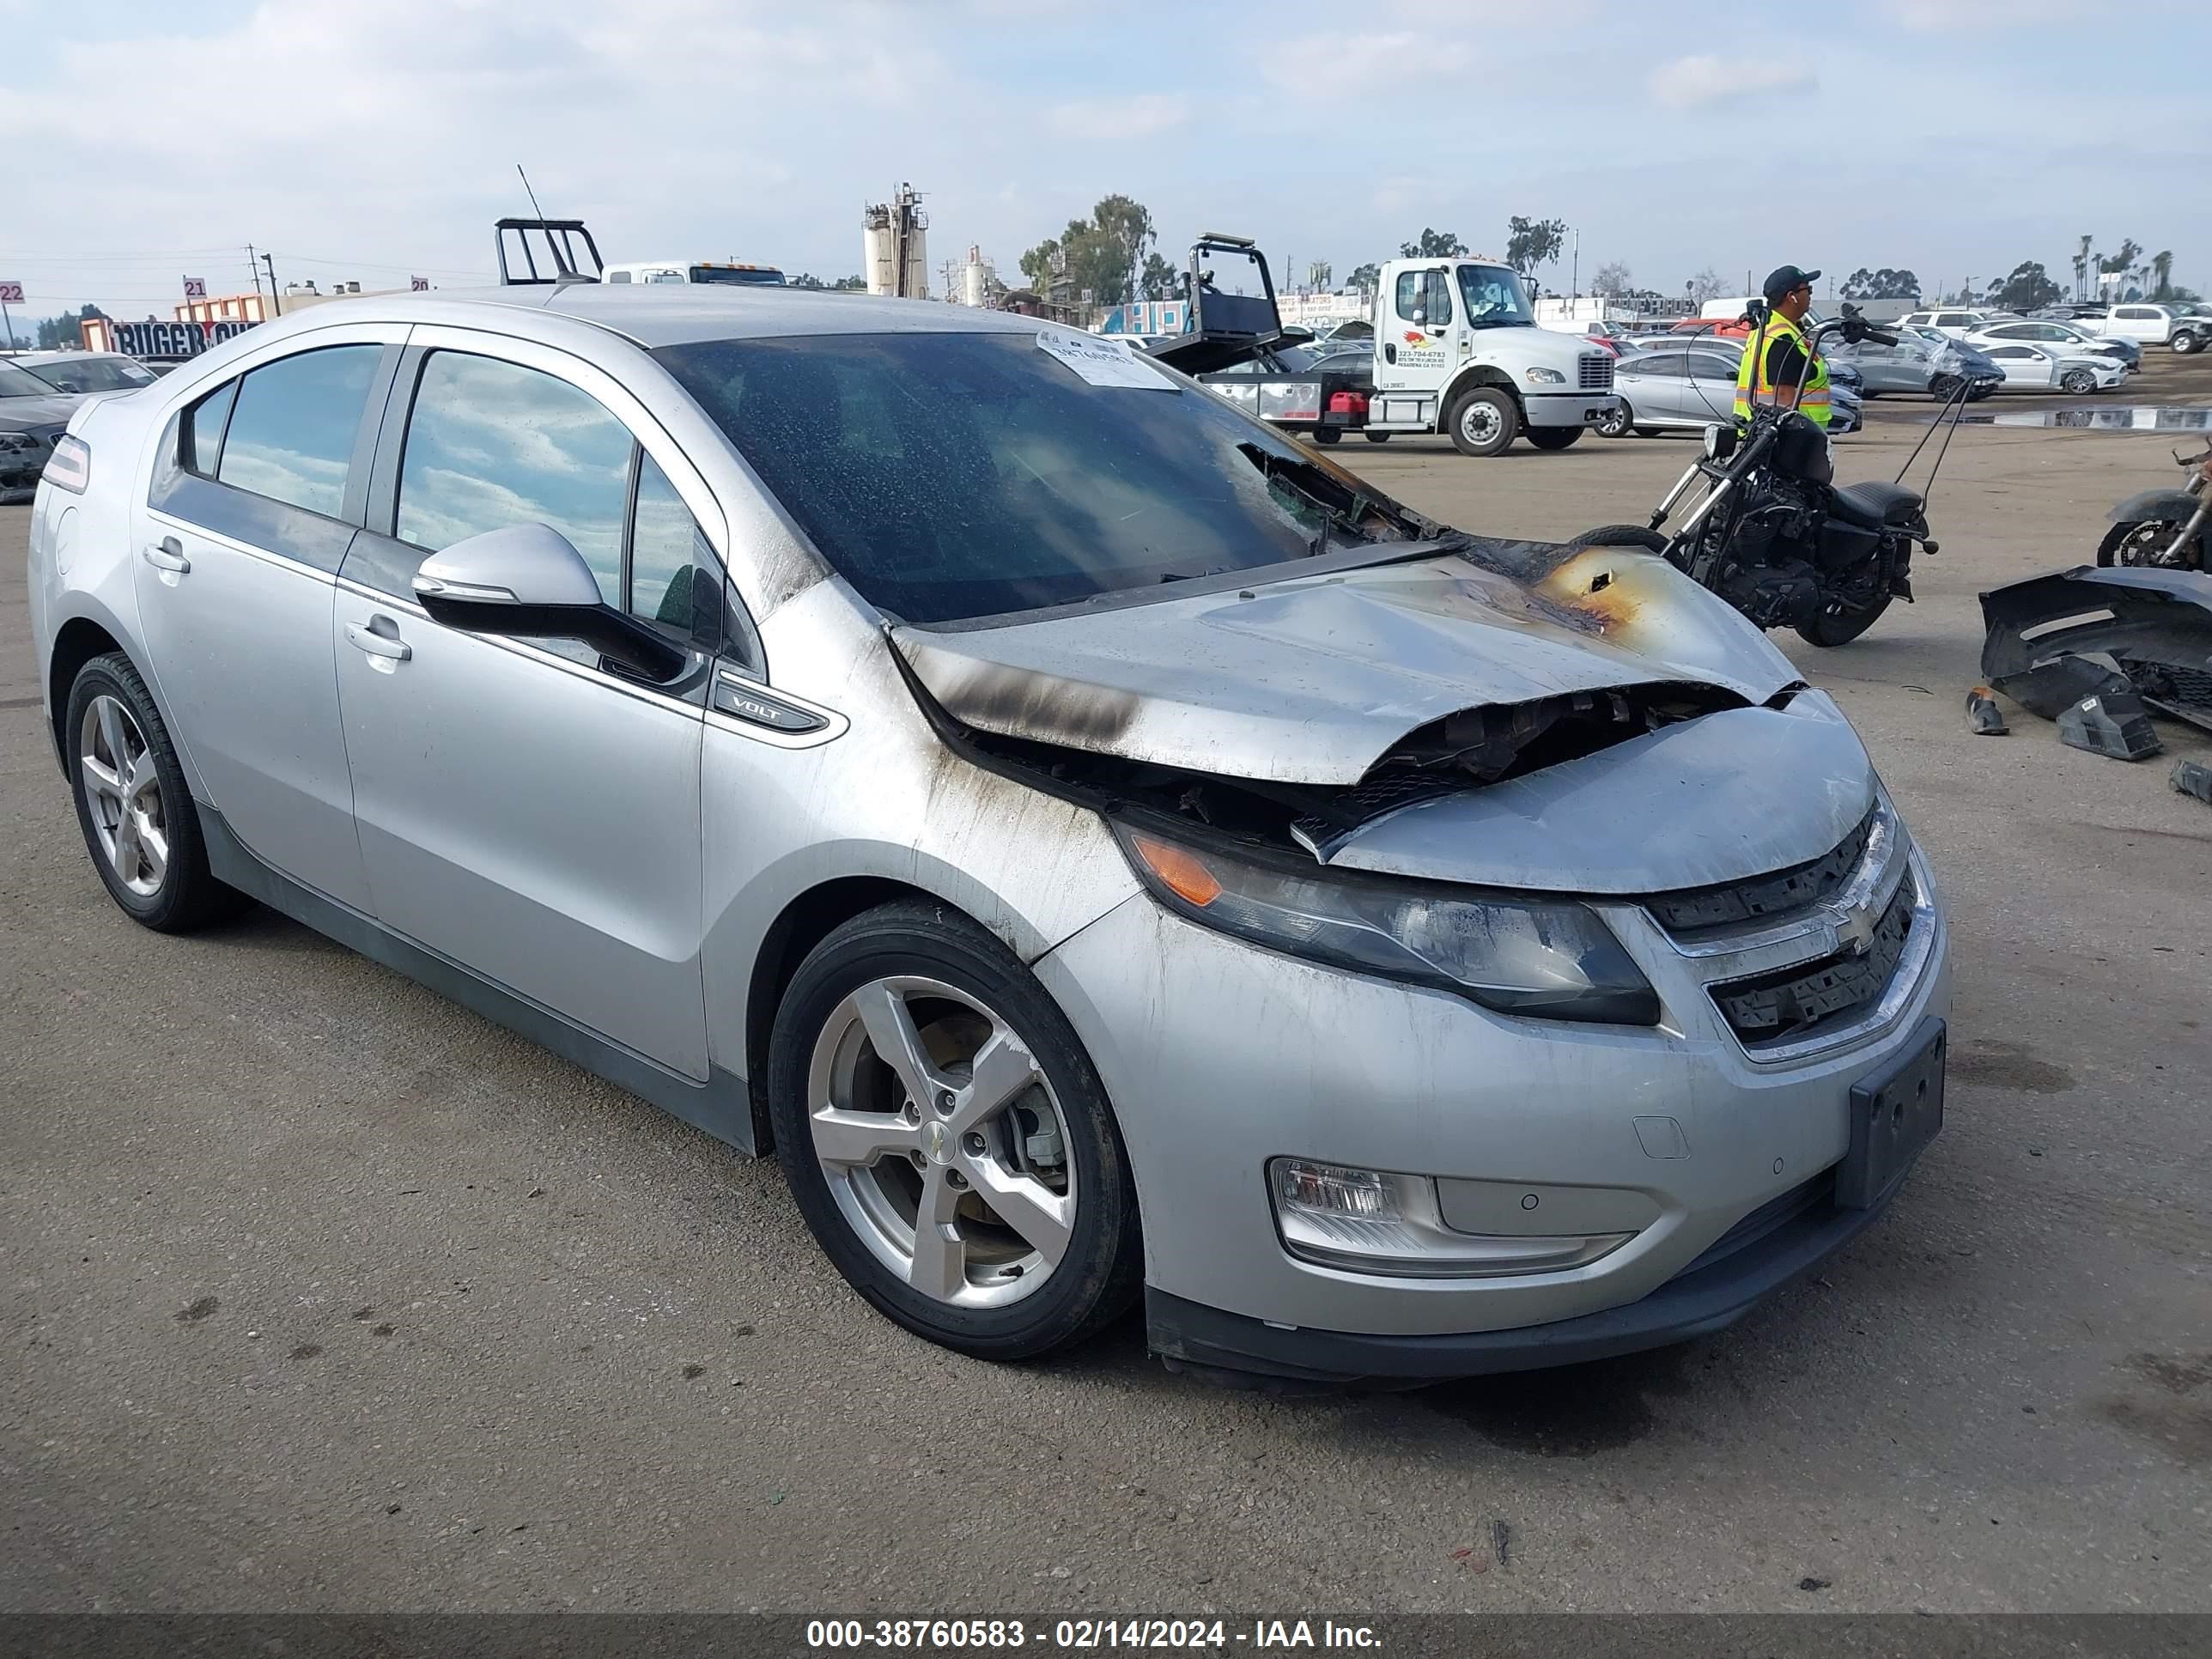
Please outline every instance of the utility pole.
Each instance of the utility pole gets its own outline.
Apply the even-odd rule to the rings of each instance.
[[[1577,227],[1572,231],[1573,241],[1571,264],[1571,299],[1579,299],[1578,269],[1579,250],[1579,230]]]
[[[253,245],[248,243],[247,247],[250,276],[253,283],[258,308],[261,303],[261,275],[258,258]]]
[[[277,282],[273,270],[273,259],[271,254],[263,253],[260,257],[263,264],[267,268],[270,283],[270,299],[276,317],[281,319],[282,312]]]

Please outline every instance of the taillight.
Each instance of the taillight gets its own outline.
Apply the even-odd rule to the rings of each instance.
[[[88,484],[90,453],[88,446],[74,435],[64,434],[57,440],[52,452],[43,470],[42,479],[72,493],[82,494]]]
[[[1366,395],[1352,392],[1339,392],[1330,395],[1328,404],[1328,412],[1332,415],[1364,416],[1369,410],[1369,399]]]

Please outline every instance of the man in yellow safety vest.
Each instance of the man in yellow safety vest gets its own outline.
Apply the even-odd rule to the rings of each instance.
[[[1831,419],[1830,372],[1800,325],[1813,302],[1813,282],[1822,273],[1785,264],[1771,273],[1763,285],[1768,315],[1747,338],[1737,378],[1734,412],[1738,425],[1748,424],[1754,404],[1795,407],[1825,431]]]

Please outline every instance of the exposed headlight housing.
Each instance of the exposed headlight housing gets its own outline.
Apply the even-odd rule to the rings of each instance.
[[[1453,992],[1497,1012],[1525,1017],[1648,1026],[1660,1020],[1660,1000],[1644,975],[1595,912],[1580,902],[1330,872],[1317,865],[1198,845],[1117,819],[1115,830],[1135,872],[1158,900],[1181,915],[1255,944],[1340,968]]]
[[[1565,385],[1567,378],[1561,371],[1549,368],[1534,367],[1524,370],[1524,378],[1532,385]]]
[[[1363,1170],[1279,1157],[1267,1165],[1269,1194],[1284,1246],[1293,1256],[1320,1265],[1356,1272],[1410,1277],[1504,1277],[1564,1271],[1595,1261],[1635,1236],[1632,1231],[1582,1234],[1476,1234],[1453,1231],[1443,1220],[1436,1182],[1429,1176]]]

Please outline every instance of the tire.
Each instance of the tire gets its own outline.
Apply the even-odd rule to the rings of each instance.
[[[1607,525],[1583,533],[1570,539],[1566,545],[1579,547],[1632,548],[1662,556],[1668,544],[1666,537],[1646,526],[1628,525]]]
[[[1638,425],[1632,428],[1635,436],[1641,438],[1651,438],[1660,435],[1661,428],[1653,426]]]
[[[939,904],[914,900],[882,906],[836,928],[799,965],[776,1012],[769,1045],[769,1102],[778,1154],[800,1212],[830,1261],[867,1302],[908,1331],[964,1354],[1005,1362],[1034,1358],[1083,1340],[1127,1311],[1140,1291],[1142,1255],[1136,1197],[1124,1149],[1103,1086],[1065,1015],[1020,961],[979,925]],[[996,1106],[970,1097],[975,1056],[988,1050],[1000,1061],[987,1071]],[[940,1217],[937,1249],[917,1254],[915,1219],[927,1206]],[[1023,1227],[1009,1224],[982,1200],[986,1190],[1020,1200]],[[876,1031],[916,1057],[896,1069],[878,1056]]]
[[[1367,430],[1363,433],[1365,441],[1373,444],[1386,444],[1393,435],[1390,432]]]
[[[2172,521],[2139,521],[2115,524],[2106,534],[2098,548],[2097,564],[2102,568],[2157,568],[2202,569],[2202,538],[2187,549],[2178,564],[2166,565],[2145,556],[2153,551],[2161,551],[2171,544],[2179,526]],[[2141,532],[2155,532],[2142,538],[2142,544],[2131,546]]]
[[[1540,428],[1531,427],[1523,433],[1528,442],[1537,449],[1550,452],[1563,451],[1571,447],[1583,436],[1584,428],[1578,427],[1568,428],[1549,427]]]
[[[1454,402],[1448,416],[1447,429],[1455,447],[1464,455],[1487,459],[1501,453],[1510,447],[1521,426],[1519,412],[1510,393],[1496,386],[1479,386],[1468,389]]]
[[[2082,395],[2093,392],[2097,389],[2096,378],[2091,371],[2078,369],[2063,374],[2060,383],[2062,390],[2074,395]]]
[[[2204,343],[2202,337],[2193,332],[2183,331],[2174,334],[2170,342],[2171,349],[2178,355],[2190,355],[2202,349]]]
[[[1893,596],[1885,592],[1869,605],[1856,610],[1825,611],[1809,622],[1797,625],[1796,630],[1801,638],[1815,647],[1832,647],[1849,643],[1862,635],[1888,608]]]
[[[1623,398],[1617,399],[1616,407],[1595,428],[1601,437],[1616,439],[1629,435],[1632,428],[1632,412],[1627,400]]]
[[[167,727],[140,675],[125,655],[115,652],[87,661],[71,684],[61,732],[81,830],[94,866],[113,900],[131,918],[155,932],[184,933],[235,913],[248,901],[211,875],[196,810]]]
[[[1929,396],[1940,401],[1948,403],[1957,396],[1961,382],[1960,377],[1948,373],[1939,373],[1932,378],[1928,389]]]
[[[1336,445],[1341,440],[1342,429],[1336,428],[1316,428],[1308,434],[1316,444],[1325,447]]]

